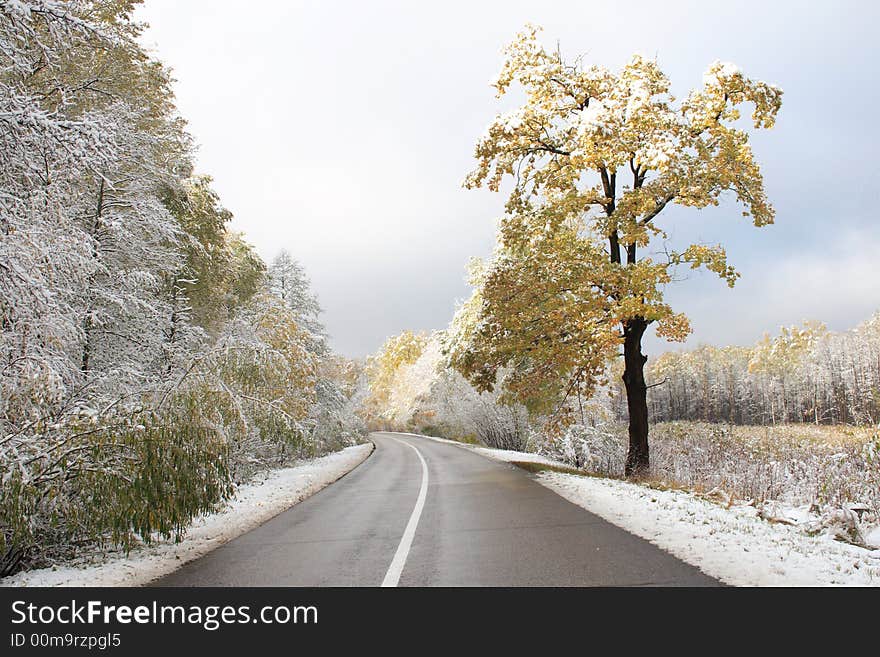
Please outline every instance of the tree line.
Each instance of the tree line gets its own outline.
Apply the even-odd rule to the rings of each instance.
[[[767,336],[751,347],[723,347],[703,346],[687,352],[667,352],[649,364],[648,373],[653,385],[649,392],[649,405],[653,421],[680,420],[697,420],[738,424],[778,424],[798,422],[876,426],[880,421],[880,313],[875,313],[871,318],[849,331],[831,332],[818,322],[806,322],[801,326],[783,327],[777,336]]]
[[[851,330],[833,333],[817,322],[808,321],[799,326],[783,327],[777,336],[766,335],[752,347],[703,345],[690,351],[668,351],[653,359],[646,369],[650,417],[653,424],[683,420],[724,425],[778,426],[800,424],[876,427],[880,421],[880,311]],[[358,410],[372,428],[412,431],[463,441],[476,441],[495,448],[545,452],[581,468],[589,464],[582,452],[602,461],[600,471],[622,475],[622,464],[615,461],[623,453],[615,423],[626,423],[626,392],[619,378],[624,365],[618,361],[608,364],[604,384],[587,397],[574,390],[570,406],[550,407],[543,413],[535,413],[500,390],[479,391],[454,366],[451,356],[461,327],[454,322],[447,329],[430,333],[406,331],[390,339],[366,362],[367,389]],[[664,428],[665,435],[677,430]]]
[[[228,228],[230,218],[208,178],[194,170],[192,141],[175,107],[169,72],[137,43],[143,27],[130,17],[137,3],[127,0],[25,0],[0,2],[0,482],[0,576],[97,543],[129,547],[141,540],[179,535],[194,516],[212,509],[257,470],[353,443],[363,432],[351,402],[358,376],[357,366],[331,353],[319,317],[320,309],[301,266],[284,252],[268,267],[243,237]]]

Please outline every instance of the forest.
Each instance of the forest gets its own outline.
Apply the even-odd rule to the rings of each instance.
[[[121,546],[180,535],[192,518],[214,508],[257,471],[359,442],[365,432],[351,402],[359,368],[329,350],[317,303],[303,268],[285,251],[267,265],[241,235],[229,229],[231,215],[212,188],[211,178],[193,167],[195,145],[174,105],[170,73],[138,44],[142,26],[130,19],[135,3],[126,0],[62,1],[0,2],[0,366],[0,576],[68,556],[93,544]]]

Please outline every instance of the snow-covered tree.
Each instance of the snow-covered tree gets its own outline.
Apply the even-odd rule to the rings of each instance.
[[[317,353],[327,352],[326,330],[320,320],[321,308],[317,298],[311,288],[311,284],[302,265],[292,257],[288,251],[282,249],[269,265],[268,272],[270,289],[292,312],[298,324],[312,335],[313,350]]]
[[[417,333],[407,330],[398,335],[388,338],[376,354],[368,358],[366,368],[369,393],[362,403],[361,412],[369,425],[378,426],[394,426],[396,412],[390,405],[396,381],[403,367],[408,366],[416,362],[422,354],[428,342],[428,336],[424,333]]]
[[[208,511],[254,470],[358,440],[362,431],[343,389],[345,367],[325,369],[315,347],[316,326],[306,326],[316,313],[300,312],[267,289],[266,265],[242,237],[226,228],[230,217],[206,177],[193,174],[190,139],[176,111],[168,72],[137,43],[143,26],[131,21],[133,0],[0,0],[0,507],[0,575],[98,541],[130,546],[135,541],[180,534],[195,515]]]
[[[461,374],[451,367],[446,349],[447,331],[436,332],[428,336],[407,331],[387,341],[380,352],[369,361],[370,393],[362,402],[361,409],[375,425],[426,433],[458,440],[477,441],[489,446],[506,449],[526,449],[532,429],[527,412],[522,405],[502,401],[499,391],[478,392]]]
[[[461,370],[481,389],[493,388],[498,371],[510,367],[504,384],[526,401],[555,396],[560,404],[567,402],[567,391],[575,388],[590,389],[600,384],[604,365],[623,348],[630,442],[626,465],[628,475],[648,468],[648,414],[641,339],[649,325],[656,324],[659,336],[681,341],[690,331],[688,320],[664,302],[663,292],[676,266],[705,267],[733,286],[739,274],[728,264],[724,247],[693,244],[660,260],[645,251],[655,241],[668,238],[658,219],[671,204],[700,208],[718,204],[724,193],[732,193],[758,228],[773,222],[774,213],[765,194],[761,171],[749,145],[749,135],[739,123],[742,105],[751,104],[754,129],[773,127],[783,94],[777,87],[748,78],[733,64],[714,62],[705,73],[702,86],[677,103],[670,93],[671,83],[655,61],[636,55],[618,72],[564,61],[557,50],[546,51],[530,26],[507,48],[505,61],[494,85],[501,97],[516,83],[524,93],[525,101],[511,112],[497,116],[476,146],[477,168],[466,178],[467,187],[487,186],[496,192],[507,178],[513,183],[500,229],[499,251],[483,277],[481,321],[464,353],[472,354],[458,362]]]

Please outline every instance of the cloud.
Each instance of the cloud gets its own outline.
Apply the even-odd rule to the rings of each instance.
[[[473,165],[474,140],[501,107],[487,83],[499,70],[501,48],[527,21],[544,24],[546,42],[589,63],[620,67],[635,50],[657,57],[679,96],[698,83],[708,63],[717,59],[735,62],[749,74],[781,85],[786,93],[778,127],[754,140],[779,221],[761,234],[717,208],[701,212],[688,208],[668,218],[674,243],[721,242],[745,276],[733,291],[709,276],[697,276],[670,289],[670,299],[694,318],[694,341],[750,342],[764,331],[811,316],[844,329],[877,307],[877,231],[827,243],[831,231],[876,227],[877,188],[870,165],[878,127],[872,110],[880,101],[880,85],[865,84],[865,68],[848,64],[880,60],[880,47],[872,34],[880,5],[862,2],[856,11],[841,11],[835,3],[729,3],[707,10],[695,0],[663,3],[638,0],[618,6],[572,0],[538,4],[528,0],[450,0],[444,3],[365,2],[276,2],[258,11],[246,11],[234,0],[147,0],[137,15],[153,25],[144,38],[175,71],[178,105],[200,145],[198,166],[213,177],[222,200],[235,214],[235,224],[267,259],[284,247],[303,262],[321,299],[334,346],[350,356],[375,351],[387,335],[409,328],[442,328],[450,319],[455,298],[468,294],[461,277],[469,257],[491,251],[495,220],[502,211],[502,195],[461,190],[461,181]],[[827,218],[831,206],[841,214]]]
[[[689,348],[701,343],[721,345],[754,343],[766,332],[776,333],[780,326],[798,324],[807,319],[822,321],[832,330],[844,330],[853,327],[880,309],[880,269],[877,255],[880,251],[880,229],[874,230],[844,230],[841,235],[828,239],[820,248],[796,249],[777,258],[750,263],[733,290],[711,275],[702,274],[671,286],[667,297],[677,310],[687,313],[691,319],[694,331],[685,346]],[[646,343],[653,354],[680,347],[652,338]]]

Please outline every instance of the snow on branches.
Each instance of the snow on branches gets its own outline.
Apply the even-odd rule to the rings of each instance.
[[[765,194],[762,175],[749,145],[749,134],[739,123],[742,105],[751,105],[753,128],[772,128],[783,96],[779,88],[747,77],[734,65],[715,62],[708,68],[703,85],[678,102],[670,93],[671,83],[656,62],[635,54],[619,71],[567,61],[540,45],[537,28],[529,25],[506,49],[501,72],[494,85],[500,98],[516,85],[525,97],[520,107],[496,117],[475,146],[476,168],[466,177],[465,186],[500,191],[503,180],[512,182],[495,254],[481,277],[481,308],[470,346],[455,362],[460,371],[484,391],[493,388],[498,370],[509,369],[502,387],[532,409],[565,403],[573,390],[589,392],[600,385],[603,366],[622,346],[631,422],[627,473],[648,468],[648,428],[641,339],[649,325],[656,324],[660,336],[680,342],[691,332],[687,318],[670,307],[663,293],[677,265],[706,268],[733,285],[738,277],[721,246],[691,245],[664,258],[642,253],[654,241],[668,238],[657,217],[671,204],[700,208],[719,204],[722,194],[732,192],[756,227],[773,223],[774,211]]]
[[[130,21],[130,0],[17,0],[0,2],[0,483],[0,575],[69,553],[81,546],[107,541],[127,547],[138,541],[180,534],[194,516],[213,508],[253,471],[357,442],[363,431],[350,406],[349,370],[326,349],[317,306],[301,268],[289,259],[283,285],[292,285],[292,292],[275,290],[261,259],[243,239],[225,228],[231,216],[220,204],[208,178],[193,175],[191,140],[176,110],[167,70],[143,51],[136,40],[143,26]]]

